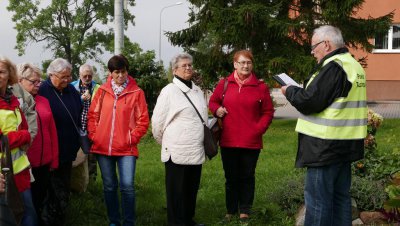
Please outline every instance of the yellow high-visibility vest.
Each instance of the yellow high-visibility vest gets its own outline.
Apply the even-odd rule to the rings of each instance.
[[[12,131],[16,131],[21,123],[22,121],[21,113],[17,107],[14,111],[9,110],[5,109],[0,109],[0,118],[3,122],[0,127],[1,127],[1,131],[6,135],[10,132]],[[30,166],[30,163],[26,154],[26,153],[19,148],[15,148],[11,150],[11,156],[13,164],[13,170],[14,174],[17,174]],[[1,154],[0,152],[0,156],[1,158]]]
[[[347,97],[336,98],[332,104],[321,112],[308,115],[301,115],[297,121],[296,130],[297,132],[321,139],[345,140],[364,139],[367,133],[367,107],[366,80],[365,71],[357,61],[352,57],[350,53],[344,53],[335,55],[325,60],[322,67],[332,61],[336,61],[344,70],[347,76],[347,79],[352,85]],[[313,74],[306,87],[310,84],[315,77],[318,76],[319,70]]]

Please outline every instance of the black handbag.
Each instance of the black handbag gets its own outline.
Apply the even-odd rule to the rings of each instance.
[[[212,158],[218,154],[218,144],[216,139],[214,139],[213,134],[210,129],[205,122],[201,116],[201,115],[193,103],[190,99],[185,92],[182,91],[185,96],[194,108],[200,119],[203,125],[204,131],[204,147],[206,156],[211,160]]]
[[[23,217],[24,211],[24,206],[22,198],[16,186],[14,178],[12,161],[11,157],[11,153],[7,136],[2,134],[1,137],[1,154],[2,152],[0,163],[1,161],[1,170],[5,178],[6,183],[5,186],[5,191],[0,197],[0,226],[9,226],[20,225]]]

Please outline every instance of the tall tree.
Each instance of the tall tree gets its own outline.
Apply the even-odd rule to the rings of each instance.
[[[386,33],[390,25],[393,14],[383,15],[378,18],[370,18],[364,19],[354,17],[355,13],[362,5],[365,0],[250,0],[188,0],[193,6],[189,15],[190,28],[167,34],[171,42],[182,47],[194,56],[194,63],[196,67],[203,76],[207,86],[211,88],[218,77],[225,76],[233,69],[232,56],[235,51],[242,49],[251,49],[255,58],[255,70],[259,77],[268,79],[271,75],[281,72],[286,72],[300,81],[306,77],[315,63],[310,53],[310,45],[313,29],[323,24],[329,24],[339,27],[342,31],[346,44],[352,47],[361,48],[369,51],[373,47],[367,40],[378,34]]]
[[[108,29],[105,25],[102,30],[100,25],[104,25],[113,20],[114,1],[110,0],[51,0],[49,4],[45,5],[38,0],[9,0],[8,10],[14,12],[12,19],[16,23],[17,37],[17,43],[16,48],[21,56],[24,52],[28,42],[41,42],[45,43],[45,47],[53,52],[54,57],[62,57],[66,59],[73,65],[74,77],[77,77],[77,67],[88,59],[100,61],[99,57],[104,51],[104,46],[108,45],[113,39],[113,29]],[[134,24],[134,15],[125,9],[124,16],[125,28],[129,23]],[[135,6],[134,0],[128,0],[129,6]]]

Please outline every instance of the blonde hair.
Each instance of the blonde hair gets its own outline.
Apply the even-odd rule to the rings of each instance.
[[[34,73],[38,74],[40,78],[42,76],[42,72],[39,68],[34,65],[30,63],[22,63],[17,65],[17,71],[19,79],[27,78],[31,77]]]
[[[8,85],[12,85],[18,82],[18,77],[16,71],[16,67],[14,63],[13,63],[7,58],[3,56],[0,56],[0,63],[2,63],[6,66],[9,73],[9,78],[7,84]]]

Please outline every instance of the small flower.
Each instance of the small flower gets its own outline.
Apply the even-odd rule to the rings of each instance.
[[[376,142],[375,137],[371,134],[367,134],[367,136],[364,140],[364,144],[365,148],[372,148],[376,146]]]

